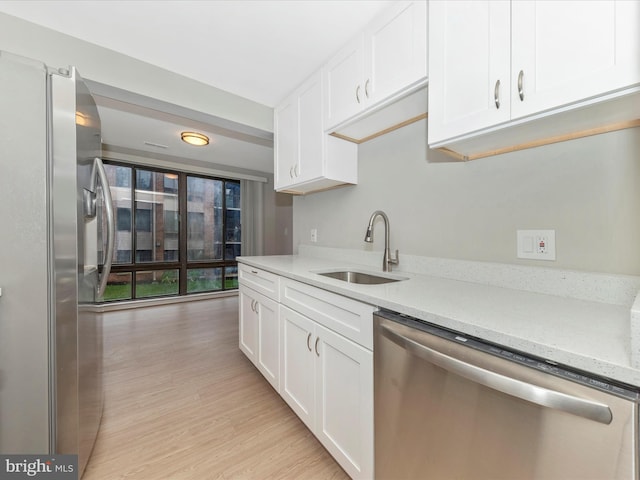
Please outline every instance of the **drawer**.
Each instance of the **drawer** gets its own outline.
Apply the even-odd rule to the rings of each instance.
[[[279,301],[280,287],[280,277],[272,273],[240,263],[239,262],[238,269],[239,283],[256,291],[276,301]]]
[[[280,291],[281,303],[366,348],[372,351],[373,345],[373,312],[378,309],[371,305],[356,301],[340,295],[286,278],[281,278]]]

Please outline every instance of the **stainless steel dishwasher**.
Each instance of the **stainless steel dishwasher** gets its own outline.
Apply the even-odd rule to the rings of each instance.
[[[638,479],[638,390],[522,354],[392,312],[380,311],[374,317],[375,479],[474,479],[540,479],[583,480]]]

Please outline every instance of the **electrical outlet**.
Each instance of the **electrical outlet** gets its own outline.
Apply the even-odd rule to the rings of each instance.
[[[542,235],[543,236],[538,236],[537,235],[535,244],[537,253],[540,255],[546,255],[548,251],[548,239],[546,236]]]
[[[310,238],[311,242],[316,243],[318,240],[318,233],[317,229],[313,228],[315,229],[311,229],[310,234]]]
[[[517,258],[556,261],[555,240],[555,230],[517,230]]]

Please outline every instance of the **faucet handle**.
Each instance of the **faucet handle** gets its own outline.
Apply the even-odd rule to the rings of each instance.
[[[395,254],[395,258],[392,258],[390,251],[387,248],[383,261],[383,271],[388,272],[392,271],[391,270],[391,265],[397,265],[399,262],[399,254],[397,249],[396,248]]]

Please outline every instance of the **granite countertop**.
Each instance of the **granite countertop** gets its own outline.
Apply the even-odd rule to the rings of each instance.
[[[318,271],[346,269],[374,272],[384,275],[380,268],[347,261],[303,255],[239,257],[239,262],[364,302],[382,308],[405,314],[454,330],[591,373],[636,386],[640,386],[640,370],[632,367],[630,313],[630,306],[556,295],[526,290],[405,271],[394,271],[388,275],[405,277],[404,281],[375,285],[358,285],[318,275]]]

